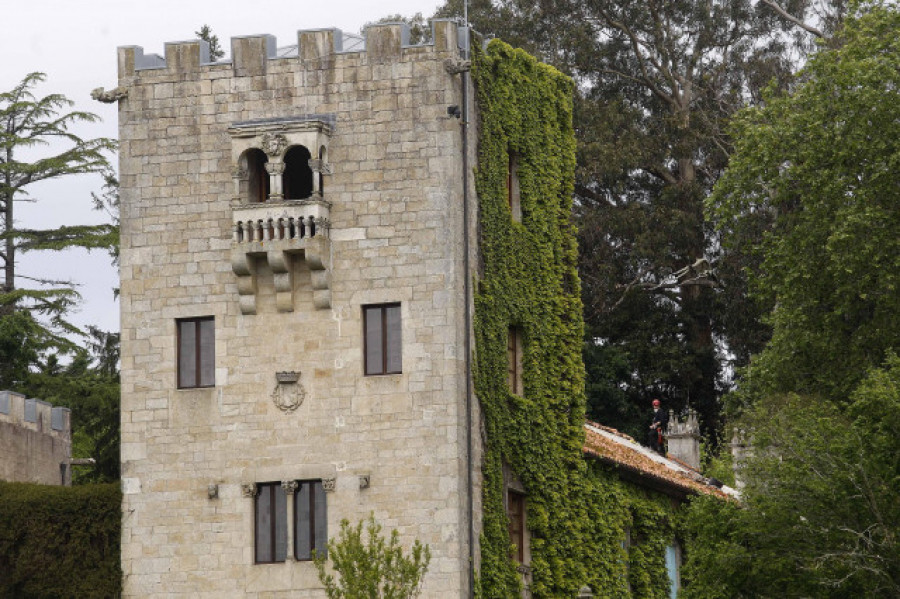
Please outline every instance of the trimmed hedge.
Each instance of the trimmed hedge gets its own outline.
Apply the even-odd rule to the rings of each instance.
[[[21,599],[40,598],[112,598],[120,596],[122,577],[120,566],[121,494],[118,483],[69,487],[0,482],[0,597]]]

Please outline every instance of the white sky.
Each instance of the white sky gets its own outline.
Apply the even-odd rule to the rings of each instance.
[[[273,0],[154,0],[137,2],[130,0],[0,0],[6,6],[4,32],[0,39],[0,90],[9,91],[31,71],[45,72],[48,80],[36,90],[37,97],[59,92],[75,102],[72,109],[92,112],[102,117],[102,122],[79,127],[75,132],[83,137],[117,137],[117,106],[91,101],[90,91],[96,87],[114,88],[117,84],[117,46],[141,45],[146,53],[164,54],[164,42],[192,39],[203,24],[208,24],[219,38],[227,57],[230,53],[230,37],[266,33],[276,35],[278,47],[296,44],[297,30],[331,27],[357,33],[364,24],[392,14],[412,15],[420,11],[427,19],[442,2],[431,0],[385,0],[377,3],[360,0],[332,0],[324,2]],[[84,302],[73,318],[80,325],[92,324],[108,331],[119,331],[119,304],[113,300],[112,288],[117,286],[118,275],[105,252],[75,250],[62,253],[43,253],[25,256],[17,272],[47,278],[65,278],[79,283]],[[93,211],[89,193],[100,190],[100,177],[78,176],[29,187],[30,196],[40,201],[31,204],[17,203],[16,216],[18,226],[38,228],[105,222],[103,214]]]

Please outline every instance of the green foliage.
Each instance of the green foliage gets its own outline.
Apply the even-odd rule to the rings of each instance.
[[[743,510],[698,500],[691,508],[690,528],[696,535],[686,572],[691,582],[687,597],[871,597],[900,595],[900,462],[896,438],[900,425],[900,359],[891,355],[884,367],[870,372],[853,393],[846,411],[828,402],[816,402],[796,395],[768,396],[746,415],[742,423],[752,437],[754,454],[740,471],[746,483]]]
[[[519,598],[522,578],[513,563],[504,500],[504,467],[509,467],[522,483],[527,496],[527,524],[530,534],[531,595],[535,598],[576,596],[582,585],[589,585],[599,597],[629,597],[629,582],[637,596],[666,598],[665,547],[677,536],[673,504],[665,497],[652,495],[623,482],[607,467],[586,463],[582,455],[584,413],[584,368],[579,350],[583,336],[575,231],[570,219],[575,151],[572,124],[572,80],[520,51],[494,39],[483,52],[476,47],[472,64],[479,109],[479,157],[476,181],[479,203],[483,268],[476,283],[475,308],[476,359],[475,384],[486,434],[483,474],[483,514],[478,595],[485,598]],[[507,338],[510,325],[523,330],[523,395],[512,394],[508,388]],[[510,151],[515,154],[522,212],[521,222],[514,222],[508,205],[506,185]],[[627,553],[622,545],[628,527],[637,541]]]
[[[896,318],[900,310],[900,192],[895,181],[900,162],[900,48],[896,33],[900,27],[900,10],[880,3],[848,19],[835,48],[821,50],[801,73],[801,84],[789,96],[770,91],[764,106],[743,111],[732,125],[737,144],[728,170],[707,203],[710,211],[719,221],[726,243],[751,245],[759,259],[750,271],[758,301],[771,308],[772,340],[744,374],[742,396],[748,402],[769,391],[820,395],[832,401],[844,402],[868,368],[879,365],[889,349],[900,346]],[[768,231],[754,242],[746,244],[747,230],[762,227]]]
[[[0,596],[24,599],[92,598],[103,599],[119,596],[121,591],[120,548],[121,494],[116,484],[75,487],[62,487],[0,482]]]
[[[218,36],[214,34],[208,25],[204,24],[195,34],[200,39],[207,42],[209,46],[209,57],[211,61],[217,61],[225,55],[225,51],[221,48]]]
[[[339,536],[328,540],[327,556],[315,555],[315,565],[320,581],[324,584],[328,599],[410,599],[419,595],[421,583],[431,559],[430,548],[415,540],[409,558],[403,554],[397,530],[392,530],[389,541],[381,535],[382,526],[375,521],[374,514],[370,514],[368,521],[361,521],[355,526],[351,526],[348,520],[342,519]],[[326,570],[326,564],[330,559],[333,572],[338,573],[338,579]],[[364,540],[363,526],[365,522],[366,531]]]
[[[31,90],[46,78],[42,73],[31,73],[10,91],[0,94],[0,218],[0,265],[3,279],[0,283],[0,314],[8,315],[19,308],[43,317],[45,333],[60,350],[70,350],[74,347],[65,335],[81,332],[66,320],[66,315],[80,297],[71,283],[23,275],[17,271],[17,254],[33,251],[57,251],[72,247],[91,249],[112,247],[118,240],[114,225],[80,226],[65,226],[55,229],[27,229],[17,227],[14,208],[17,202],[29,201],[27,189],[30,184],[71,175],[108,171],[110,167],[106,154],[116,148],[115,142],[106,138],[82,139],[70,131],[73,126],[98,120],[95,114],[84,112],[63,112],[73,103],[58,93],[36,98]],[[19,153],[52,143],[65,145],[62,151],[27,162],[18,161]],[[35,288],[19,285],[23,279],[39,285]]]

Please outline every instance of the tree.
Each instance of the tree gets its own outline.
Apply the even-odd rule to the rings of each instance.
[[[74,347],[64,334],[78,332],[64,317],[79,296],[69,281],[56,281],[17,272],[17,258],[19,254],[35,251],[58,251],[74,247],[90,249],[108,248],[115,243],[115,228],[111,225],[83,226],[64,226],[54,229],[29,229],[16,227],[14,208],[19,201],[36,201],[28,196],[27,187],[34,183],[70,175],[99,172],[110,169],[106,153],[115,149],[114,141],[104,138],[82,139],[70,131],[73,126],[97,121],[97,115],[80,111],[62,112],[73,103],[58,93],[36,99],[31,90],[46,78],[42,73],[30,73],[11,91],[0,94],[0,233],[3,280],[0,284],[0,316],[8,316],[18,308],[46,318],[49,324],[43,328],[44,336],[49,336],[58,347]],[[28,162],[20,162],[20,153],[40,146],[50,146],[51,155]],[[37,283],[39,287],[22,286],[21,281]]]
[[[399,544],[399,533],[393,529],[388,542],[381,534],[382,528],[371,513],[365,524],[367,538],[363,540],[363,521],[352,527],[347,519],[342,520],[339,536],[330,540],[328,544],[327,556],[316,554],[315,563],[320,581],[324,584],[329,599],[410,599],[419,595],[421,583],[429,565],[431,556],[429,547],[416,540],[413,545],[410,557],[405,556]],[[338,575],[337,579],[326,571],[326,563],[330,559],[333,569]]]
[[[207,42],[209,47],[209,56],[210,60],[214,61],[218,60],[224,56],[225,52],[220,45],[218,36],[212,33],[211,28],[205,24],[194,34],[200,39]]]
[[[688,529],[694,531],[686,572],[688,597],[861,597],[900,596],[900,462],[896,450],[896,434],[900,427],[900,359],[892,354],[882,368],[871,370],[851,395],[847,410],[792,394],[767,396],[745,415],[742,424],[753,442],[753,455],[739,470],[745,485],[741,506],[697,500],[690,508]]]
[[[785,31],[798,26],[763,3],[741,0],[636,3],[623,0],[578,1],[480,0],[469,6],[470,19],[478,31],[495,34],[534,53],[572,75],[578,81],[575,118],[579,147],[575,210],[580,232],[581,275],[585,313],[591,416],[636,433],[646,415],[648,398],[659,394],[676,410],[689,404],[698,409],[707,432],[719,425],[719,397],[727,388],[732,359],[742,364],[766,342],[768,331],[756,318],[762,309],[747,297],[744,270],[748,257],[735,253],[723,255],[716,231],[704,217],[703,202],[727,164],[731,143],[724,124],[740,107],[759,100],[761,88],[774,79],[782,87],[790,84],[790,49],[794,47]],[[803,22],[817,6],[831,7],[833,3],[793,2],[790,15]],[[442,16],[461,13],[461,3],[451,0],[438,12]],[[594,359],[612,359],[613,367],[591,365]],[[712,263],[689,276],[692,265]]]
[[[897,43],[900,10],[877,3],[848,18],[834,45],[819,52],[801,73],[798,87],[791,95],[768,91],[764,106],[743,111],[732,125],[737,144],[728,169],[707,203],[711,213],[719,222],[725,244],[740,243],[748,229],[766,220],[766,233],[751,245],[758,262],[751,272],[755,296],[772,310],[767,318],[773,329],[772,341],[754,359],[744,374],[739,397],[745,404],[768,393],[796,392],[844,403],[869,368],[879,366],[891,348],[900,348],[900,332],[896,321],[900,308],[900,194],[895,181],[900,157],[900,47]]]

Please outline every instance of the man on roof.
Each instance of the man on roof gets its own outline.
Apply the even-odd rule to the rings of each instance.
[[[665,456],[665,451],[663,435],[668,424],[668,414],[662,409],[660,400],[654,397],[652,404],[654,412],[648,435],[649,446],[655,451]]]

